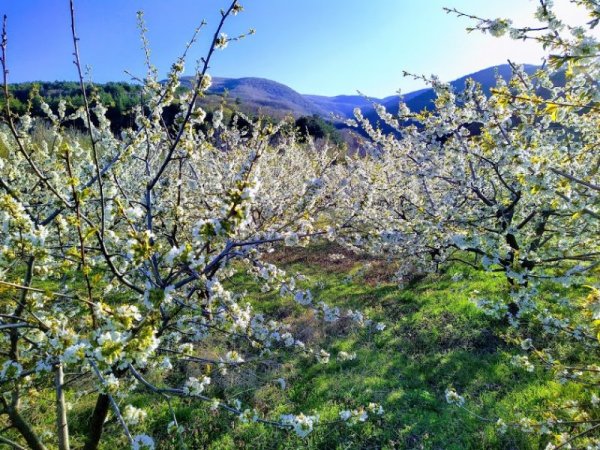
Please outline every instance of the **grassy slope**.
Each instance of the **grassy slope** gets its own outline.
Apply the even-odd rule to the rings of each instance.
[[[378,448],[421,448],[442,449],[491,448],[537,448],[539,443],[516,431],[499,436],[493,426],[444,401],[444,390],[451,386],[466,396],[468,408],[487,417],[508,416],[514,408],[526,410],[539,406],[540,400],[555,397],[562,390],[543,372],[527,373],[510,365],[510,356],[519,352],[496,337],[500,330],[476,309],[472,296],[488,297],[500,295],[505,287],[503,278],[456,266],[439,275],[432,275],[402,289],[392,284],[376,282],[387,269],[381,262],[365,272],[364,262],[347,259],[335,262],[327,258],[328,247],[314,250],[290,252],[279,260],[287,271],[305,273],[318,299],[345,308],[360,309],[374,319],[384,321],[388,327],[381,333],[339,325],[322,326],[318,318],[307,318],[301,307],[290,302],[282,302],[276,295],[261,294],[254,281],[239,275],[230,282],[247,289],[251,300],[257,308],[275,314],[292,325],[309,343],[321,345],[332,353],[332,361],[324,366],[298,358],[290,363],[261,369],[257,376],[246,373],[231,374],[229,385],[220,386],[228,394],[254,404],[274,417],[284,413],[319,413],[322,420],[335,420],[339,411],[375,401],[383,405],[386,414],[381,418],[354,426],[339,424],[318,427],[305,441],[283,431],[256,424],[243,425],[226,413],[211,413],[205,404],[175,399],[172,404],[182,425],[186,428],[185,439],[190,448],[226,449],[235,448],[270,449],[322,448],[331,449]],[[132,428],[134,433],[149,433],[159,440],[159,448],[181,448],[176,440],[165,433],[166,424],[171,421],[166,402],[139,392],[131,403],[148,407],[149,417],[143,424]],[[93,395],[69,412],[74,443],[80,442],[92,407]],[[112,418],[107,424],[102,449],[121,448],[124,444],[121,431]],[[38,421],[53,420],[51,399],[37,398]],[[355,361],[337,362],[335,356],[341,350],[358,353]],[[287,379],[288,387],[283,391],[273,380],[279,377]],[[453,282],[452,277],[460,271],[463,280]]]

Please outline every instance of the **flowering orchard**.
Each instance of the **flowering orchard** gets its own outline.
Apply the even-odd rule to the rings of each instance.
[[[327,350],[310,348],[290,333],[288,326],[252,310],[243,293],[226,289],[222,282],[240,270],[261,281],[264,291],[275,290],[322,315],[329,322],[349,314],[316,302],[295,278],[261,259],[263,250],[275,244],[305,245],[315,236],[334,238],[336,226],[328,216],[340,193],[346,190],[347,165],[337,163],[335,152],[297,144],[295,135],[278,126],[246,118],[250,127],[225,126],[221,111],[214,112],[211,124],[205,121],[206,114],[196,103],[212,83],[207,71],[212,54],[233,41],[222,30],[227,19],[241,12],[243,7],[235,0],[222,13],[209,50],[199,64],[194,88],[181,96],[175,96],[188,49],[173,66],[166,82],[160,83],[150,62],[143,82],[144,98],[136,112],[136,126],[115,137],[105,116],[106,109],[92,95],[81,108],[69,115],[63,102],[55,112],[42,102],[48,120],[42,126],[26,114],[15,118],[7,102],[6,125],[0,130],[0,185],[2,300],[0,312],[0,387],[0,409],[30,448],[43,449],[53,445],[65,450],[71,445],[64,393],[71,379],[91,379],[98,393],[84,448],[97,448],[102,438],[102,426],[110,412],[116,418],[133,448],[154,448],[153,438],[130,431],[147,413],[127,403],[128,393],[135,389],[152,392],[160,399],[187,397],[207,402],[207,408],[228,410],[242,421],[257,421],[292,430],[304,437],[319,423],[319,417],[293,411],[281,417],[269,418],[234,399],[214,397],[210,390],[215,376],[265,358],[295,352],[325,364],[329,358]],[[34,404],[27,399],[38,389],[54,389],[56,400],[56,426],[44,437],[25,420]],[[179,386],[150,383],[147,374],[167,373],[182,362],[215,366],[210,376],[190,377]],[[378,404],[340,412],[340,421],[361,421],[384,412]],[[2,52],[5,96],[9,96],[7,77],[10,61],[5,19]],[[74,5],[70,2],[75,62],[85,94],[78,51]],[[173,104],[180,108],[173,127],[165,126],[162,111]],[[88,133],[82,137],[67,129],[66,123],[82,120]],[[229,348],[213,358],[204,356],[217,341]],[[377,327],[357,313],[349,313],[358,326]],[[182,433],[174,414],[169,428],[175,433]],[[20,448],[18,443],[2,438],[2,442]]]
[[[433,271],[452,260],[504,274],[508,287],[502,300],[475,298],[486,314],[508,323],[505,337],[524,351],[512,361],[527,372],[542,366],[579,392],[578,401],[550,402],[512,422],[501,417],[479,417],[497,423],[498,434],[513,429],[541,435],[549,449],[574,445],[599,448],[598,337],[600,295],[594,277],[598,276],[600,99],[599,46],[591,33],[600,20],[600,6],[596,0],[573,0],[591,14],[587,27],[568,27],[555,16],[550,1],[541,0],[536,16],[540,27],[515,28],[509,19],[488,20],[449,10],[476,22],[472,30],[538,42],[549,51],[548,63],[531,76],[515,64],[512,80],[499,79],[489,97],[473,82],[460,93],[434,78],[426,80],[438,94],[433,111],[411,112],[401,103],[397,118],[378,107],[381,118],[397,132],[387,134],[371,126],[357,110],[355,123],[369,135],[372,151],[362,159],[300,141],[287,125],[242,116],[228,125],[219,109],[209,119],[198,103],[212,83],[208,70],[213,53],[246,36],[228,37],[224,26],[244,9],[236,0],[223,10],[205,57],[198,62],[194,87],[180,95],[178,89],[188,50],[207,25],[203,22],[163,83],[151,63],[142,16],[140,22],[148,69],[133,128],[114,136],[100,100],[86,93],[79,55],[74,6],[71,0],[71,27],[76,68],[85,104],[71,114],[64,102],[54,111],[39,98],[47,117],[43,122],[28,115],[15,116],[6,100],[5,122],[0,129],[1,298],[0,311],[0,413],[17,432],[18,441],[0,435],[0,442],[19,448],[71,448],[67,399],[74,382],[86,382],[96,397],[83,448],[98,449],[107,418],[112,417],[133,449],[155,448],[154,437],[136,431],[150,411],[129,401],[139,391],[167,403],[172,414],[167,429],[183,447],[186,433],[170,403],[174,397],[187,398],[212,411],[224,410],[242,423],[259,422],[308,438],[316,426],[353,426],[385,414],[378,402],[339,407],[334,421],[324,422],[311,410],[272,415],[237,399],[219,396],[215,384],[229,372],[297,354],[318,365],[330,362],[328,349],[305,344],[285,322],[255,310],[231,280],[239,273],[256,280],[262,291],[291,299],[327,323],[343,320],[376,333],[385,329],[358,311],[346,310],[321,302],[300,276],[288,274],[264,256],[275,246],[307,246],[313,238],[334,240],[360,251],[381,254],[401,262],[398,280],[415,271]],[[30,423],[36,394],[43,391],[54,397],[53,425],[44,431]],[[5,18],[2,43],[4,95],[8,100],[9,38]],[[551,294],[553,287],[589,284],[589,297]],[[448,386],[446,401],[468,410],[470,399],[461,396],[460,386]],[[182,366],[211,367],[175,382]],[[166,124],[163,111],[177,108],[174,124]],[[357,354],[341,350],[336,358],[352,362]],[[84,125],[85,134],[78,134],[68,127],[76,121]],[[285,378],[273,380],[286,389]]]
[[[446,11],[476,22],[471,29],[497,36],[509,34],[512,39],[537,41],[549,54],[546,65],[530,75],[513,63],[513,77],[507,81],[499,77],[489,97],[471,80],[460,93],[435,78],[425,79],[438,95],[432,111],[412,112],[401,102],[397,118],[378,106],[379,117],[397,132],[387,134],[375,129],[356,111],[357,121],[373,140],[377,156],[363,161],[361,175],[365,180],[364,201],[352,244],[402,260],[399,280],[416,268],[428,272],[451,260],[505,274],[509,287],[502,301],[474,298],[487,314],[510,323],[506,339],[521,346],[525,354],[513,359],[514,364],[530,372],[538,365],[552,371],[560,383],[572,383],[585,393],[582,401],[547,404],[540,415],[524,413],[519,423],[507,423],[496,417],[500,433],[512,426],[528,433],[547,435],[547,449],[584,445],[598,449],[599,416],[597,389],[599,381],[599,300],[598,279],[600,222],[599,183],[600,150],[600,47],[593,33],[600,20],[600,4],[596,1],[572,1],[590,13],[587,26],[569,27],[554,14],[552,1],[540,0],[536,15],[540,27],[515,28],[509,19],[486,20],[454,10]],[[551,294],[555,286],[588,285],[588,297]],[[447,391],[446,400],[464,408],[468,403],[453,389]]]

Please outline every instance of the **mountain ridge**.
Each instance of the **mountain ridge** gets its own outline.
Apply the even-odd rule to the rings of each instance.
[[[221,98],[225,96],[236,103],[243,112],[264,114],[280,117],[291,115],[295,117],[315,115],[340,123],[345,119],[353,117],[353,110],[358,107],[363,111],[363,115],[373,122],[379,120],[372,103],[380,103],[392,114],[397,113],[400,97],[412,111],[419,111],[431,106],[436,96],[432,88],[423,88],[400,95],[393,95],[382,98],[367,97],[360,95],[343,95],[329,96],[310,94],[301,94],[283,83],[259,77],[245,77],[237,78],[215,77],[212,85],[207,92],[208,97]],[[456,90],[462,90],[467,79],[471,78],[482,85],[484,92],[488,93],[495,84],[496,73],[505,79],[511,78],[512,68],[508,63],[486,68],[448,82]],[[182,77],[182,86],[191,87],[193,77]],[[533,65],[524,65],[526,73],[533,73],[538,67]]]

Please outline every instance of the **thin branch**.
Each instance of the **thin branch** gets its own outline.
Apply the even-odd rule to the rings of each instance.
[[[181,139],[194,109],[196,101],[200,93],[203,80],[209,66],[210,60],[214,52],[222,28],[227,18],[233,10],[238,0],[234,0],[225,12],[222,12],[222,17],[212,39],[211,45],[207,55],[203,60],[203,67],[198,77],[194,91],[187,110],[179,129],[178,133],[171,146],[163,163],[154,177],[148,184],[147,189],[152,190],[161,177],[166,168],[172,159],[173,154]]]
[[[563,171],[553,168],[549,169],[556,174],[564,177],[572,181],[597,191],[600,191],[600,185],[593,184],[580,179],[573,176]]]
[[[557,450],[561,448],[563,448],[578,438],[582,437],[600,428],[600,424],[598,424],[594,426],[577,434],[555,448],[555,450]]]
[[[27,450],[26,448],[7,438],[6,437],[0,436],[0,442],[2,442],[10,446],[15,450]]]
[[[79,39],[76,34],[75,23],[75,17],[74,0],[70,0],[70,6],[71,28],[74,51],[74,63],[77,69],[78,76],[81,90],[88,128],[89,135],[91,141],[92,153],[96,174],[101,204],[101,220],[100,233],[103,239],[104,238],[105,228],[105,203],[102,178],[96,145],[96,141],[93,134],[90,109],[81,68],[78,43]]]

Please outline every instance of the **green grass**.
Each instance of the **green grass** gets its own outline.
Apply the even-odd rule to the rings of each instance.
[[[221,393],[238,398],[272,417],[287,413],[319,414],[322,421],[336,420],[340,409],[351,409],[373,402],[381,403],[385,410],[384,416],[358,425],[337,424],[320,426],[304,440],[290,433],[259,424],[242,424],[227,412],[210,412],[207,404],[174,398],[172,404],[181,425],[185,427],[184,439],[189,448],[224,449],[238,448],[259,449],[457,449],[506,448],[533,449],[545,444],[534,437],[512,430],[504,435],[498,434],[493,424],[483,421],[466,411],[446,403],[444,396],[446,388],[453,387],[467,399],[466,406],[474,413],[491,418],[519,419],[518,412],[539,409],[543,402],[565,394],[566,387],[558,385],[542,369],[530,374],[510,365],[511,356],[520,352],[499,338],[502,328],[482,314],[473,303],[473,297],[494,297],[505,293],[505,281],[502,277],[455,265],[441,274],[431,275],[402,289],[391,283],[368,283],[373,274],[360,269],[364,261],[358,261],[338,267],[326,259],[327,246],[308,251],[322,254],[322,264],[300,258],[285,262],[283,268],[289,273],[300,272],[308,276],[306,285],[312,287],[316,300],[346,308],[359,309],[371,318],[387,324],[383,333],[337,325],[327,325],[315,318],[307,318],[303,308],[274,294],[262,294],[254,280],[239,274],[229,281],[239,289],[245,289],[255,308],[277,316],[305,335],[309,343],[329,350],[333,357],[329,365],[317,364],[300,357],[266,368],[259,366],[256,373],[242,372],[230,374],[228,383],[218,386]],[[132,432],[154,435],[160,449],[181,448],[180,442],[166,433],[166,426],[171,420],[167,402],[139,391],[127,402],[146,407],[150,416]],[[74,443],[81,443],[94,397],[88,396],[69,413]],[[121,431],[112,417],[106,425],[106,436],[101,449],[123,448],[124,442]],[[338,362],[334,356],[341,351],[358,353],[354,361]],[[273,380],[279,377],[287,379],[288,387],[283,391]],[[453,281],[452,276],[459,272],[463,275],[461,281]]]

